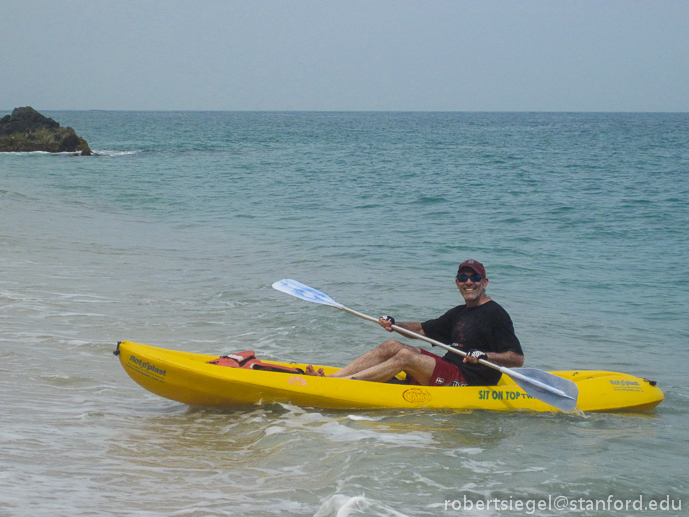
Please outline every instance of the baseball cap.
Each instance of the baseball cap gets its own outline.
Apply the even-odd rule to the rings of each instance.
[[[461,263],[458,268],[458,273],[462,268],[466,267],[470,268],[483,277],[486,278],[486,271],[484,265],[479,262],[473,259],[469,259]]]

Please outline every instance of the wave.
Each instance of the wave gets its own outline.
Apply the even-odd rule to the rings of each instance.
[[[315,517],[345,517],[359,515],[364,515],[384,517],[407,517],[406,515],[374,499],[368,498],[364,495],[351,497],[341,494],[335,494],[322,504],[314,516]]]
[[[134,155],[138,154],[142,152],[141,150],[126,151],[106,150],[93,150],[94,154],[101,156],[113,157]]]

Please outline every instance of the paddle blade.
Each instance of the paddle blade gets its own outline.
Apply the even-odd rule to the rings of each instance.
[[[531,368],[501,368],[501,371],[509,376],[528,394],[564,412],[569,412],[574,411],[577,405],[578,393],[578,388],[576,384],[570,380],[563,378],[542,370]]]
[[[297,281],[289,279],[283,279],[272,284],[272,287],[277,290],[296,297],[306,301],[327,305],[341,309],[343,306],[324,293],[321,292]]]

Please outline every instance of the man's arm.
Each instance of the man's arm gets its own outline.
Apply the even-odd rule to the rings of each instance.
[[[425,336],[422,326],[420,322],[395,322],[394,325],[405,329],[420,335]],[[383,317],[379,317],[378,323],[388,331],[393,333],[394,329],[392,327],[393,322]],[[408,335],[404,333],[398,332],[400,334],[413,339],[417,339],[415,337]]]
[[[400,327],[425,337],[425,333],[420,322],[401,322],[395,324]],[[408,335],[405,333],[397,332],[405,336],[413,339],[417,339],[416,337]]]

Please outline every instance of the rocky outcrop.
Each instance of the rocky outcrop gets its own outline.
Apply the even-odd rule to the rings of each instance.
[[[93,155],[86,140],[76,134],[72,127],[61,127],[59,123],[52,119],[42,115],[31,107],[22,107],[13,109],[13,113],[0,119],[0,152],[30,152],[35,151],[58,152],[73,152],[84,156]]]

